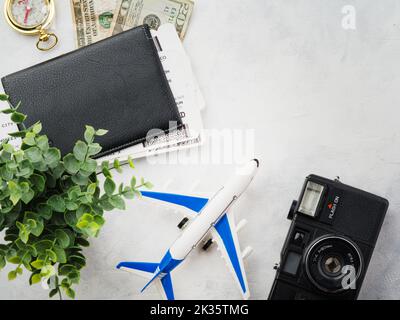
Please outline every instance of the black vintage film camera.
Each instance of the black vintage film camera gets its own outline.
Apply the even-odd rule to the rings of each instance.
[[[331,180],[314,175],[310,175],[306,179],[299,200],[293,202],[288,217],[292,222],[281,253],[281,263],[274,268],[278,270],[268,299],[273,300],[295,300],[336,299],[352,300],[357,298],[388,207],[388,200],[341,183],[337,180]]]

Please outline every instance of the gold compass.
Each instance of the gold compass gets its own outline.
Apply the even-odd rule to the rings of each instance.
[[[8,23],[12,28],[21,33],[27,35],[38,35],[39,38],[36,44],[37,49],[44,51],[52,49],[58,42],[57,36],[53,33],[45,31],[54,17],[55,9],[54,0],[6,0],[4,10],[5,16]]]

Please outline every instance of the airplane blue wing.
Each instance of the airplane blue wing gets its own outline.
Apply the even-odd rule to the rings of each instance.
[[[156,270],[159,265],[158,263],[144,262],[121,262],[117,265],[117,269],[119,269],[131,272],[139,275],[148,279],[150,279]]]
[[[146,272],[150,273],[154,273],[157,268],[159,265],[158,263],[142,262],[122,262],[117,265],[117,269],[123,268],[137,270]]]
[[[161,283],[167,299],[170,300],[174,300],[174,293],[172,283],[171,275],[172,274],[168,273],[161,279]]]
[[[220,248],[227,264],[229,269],[232,271],[234,278],[239,286],[244,299],[247,299],[249,296],[249,291],[245,272],[243,263],[242,254],[240,248],[236,230],[234,229],[236,228],[233,215],[227,213],[217,223],[214,228],[216,232],[213,232],[215,241],[216,239]]]
[[[142,196],[178,205],[185,207],[197,213],[201,211],[209,199],[205,198],[189,196],[176,194],[156,192],[146,191],[141,191]]]
[[[159,278],[160,274],[157,268],[159,267],[159,263],[143,262],[122,262],[117,265],[117,269],[121,269],[134,272],[146,277],[145,274],[148,274],[150,280],[141,291],[142,293],[151,283],[155,282],[158,288],[164,297],[169,300],[174,300],[174,294],[172,282],[171,275],[170,273],[166,273],[162,278]],[[139,273],[143,272],[144,274]]]

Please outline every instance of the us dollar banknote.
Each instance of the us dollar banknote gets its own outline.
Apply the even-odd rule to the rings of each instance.
[[[139,25],[148,24],[150,28],[157,30],[159,26],[165,23],[172,23],[175,27],[180,38],[183,39],[186,33],[191,15],[193,10],[194,4],[194,0],[117,0],[117,6],[111,27],[113,36],[114,35]]]
[[[116,11],[117,5],[120,5],[120,0],[71,0],[72,16],[76,34],[76,38],[77,48],[82,47],[90,44],[105,38],[112,34],[112,30],[111,28],[114,16],[114,12]]]

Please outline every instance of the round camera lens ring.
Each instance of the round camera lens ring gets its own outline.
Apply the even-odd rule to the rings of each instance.
[[[323,292],[332,294],[335,293],[340,293],[346,289],[342,288],[335,290],[330,290],[322,286],[316,281],[314,279],[310,271],[309,264],[309,260],[310,254],[316,246],[317,246],[322,242],[330,239],[343,241],[347,243],[356,253],[359,261],[359,265],[355,279],[356,282],[363,271],[364,265],[364,261],[362,255],[358,246],[351,240],[346,237],[342,236],[330,235],[325,235],[316,239],[306,248],[305,253],[303,260],[305,267],[307,277],[314,286]]]

